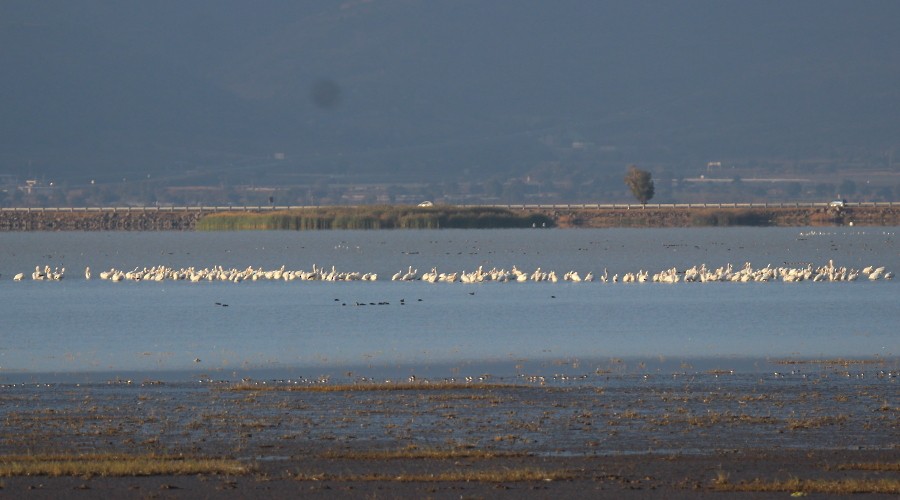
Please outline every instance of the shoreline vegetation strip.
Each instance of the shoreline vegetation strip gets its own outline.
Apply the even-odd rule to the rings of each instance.
[[[247,466],[235,460],[213,457],[191,457],[175,455],[88,454],[90,455],[28,455],[0,456],[0,477],[29,476],[48,476],[52,477],[71,476],[89,476],[112,477],[166,475],[217,474],[244,474],[251,471]]]
[[[431,208],[382,206],[384,207],[352,208],[337,207],[294,211],[280,211],[269,213],[224,212],[207,215],[198,221],[196,228],[202,231],[229,230],[316,230],[339,229],[409,229],[470,228],[507,228],[550,227],[554,225],[551,218],[543,214],[516,212],[500,208]]]
[[[254,210],[240,209],[222,211],[201,209],[157,210],[129,209],[103,211],[40,209],[0,212],[0,231],[49,231],[72,230],[103,231],[149,231],[172,230],[187,231],[270,230],[383,229],[454,229],[549,228],[649,228],[757,226],[769,227],[846,226],[850,225],[887,227],[900,225],[900,207],[851,207],[839,209],[820,207],[674,207],[654,206],[605,209],[562,206],[538,208],[521,206],[499,207],[474,207],[443,205],[424,207],[401,205],[374,205],[370,206],[340,206]]]
[[[833,479],[808,479],[792,478],[785,480],[774,480],[770,481],[761,479],[732,483],[724,478],[714,480],[712,488],[716,491],[727,492],[748,492],[765,493],[782,492],[791,493],[791,496],[800,496],[811,493],[836,494],[900,494],[900,480],[889,478]]]
[[[321,473],[315,474],[301,473],[294,476],[297,481],[367,482],[398,482],[402,483],[423,482],[486,482],[490,483],[511,482],[520,482],[572,480],[578,477],[575,472],[564,470],[547,470],[536,468],[506,468],[497,470],[446,471],[429,474],[339,474]]]
[[[328,384],[304,385],[287,385],[279,384],[263,385],[259,383],[240,382],[228,387],[227,390],[236,391],[290,391],[323,392],[388,391],[438,391],[471,390],[475,391],[505,389],[533,389],[534,387],[522,384],[492,383],[436,382],[429,383],[425,382],[374,383]]]

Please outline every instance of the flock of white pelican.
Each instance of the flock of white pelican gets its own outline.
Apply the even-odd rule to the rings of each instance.
[[[417,270],[410,267],[405,271],[400,271],[392,276],[392,281],[424,281],[432,283],[441,282],[451,283],[455,282],[468,283],[478,283],[490,281],[501,282],[524,282],[528,281],[539,282],[543,281],[554,282],[563,281],[580,282],[585,281],[589,282],[594,280],[593,274],[589,272],[583,277],[576,271],[570,271],[563,274],[561,278],[555,271],[545,271],[539,268],[530,273],[525,272],[514,266],[509,270],[493,268],[485,271],[481,265],[475,271],[465,272],[439,273],[435,267],[420,275]]]
[[[610,275],[606,269],[596,278],[591,271],[583,275],[576,271],[570,271],[560,274],[538,268],[531,272],[523,271],[514,266],[509,270],[493,268],[486,270],[481,266],[470,272],[464,271],[443,273],[434,268],[421,274],[412,267],[397,272],[391,277],[391,281],[422,281],[430,283],[537,282],[562,282],[641,283],[645,282],[666,283],[693,282],[768,282],[772,281],[793,282],[809,281],[846,282],[864,279],[871,281],[893,279],[894,273],[882,267],[869,266],[859,269],[835,266],[831,259],[827,265],[816,267],[810,264],[800,267],[787,266],[755,268],[748,262],[739,268],[731,264],[713,269],[704,264],[681,270],[673,268],[654,273],[644,270]],[[112,268],[99,273],[99,279],[115,282],[124,281],[187,281],[192,282],[295,281],[376,281],[378,277],[376,273],[338,272],[333,265],[330,270],[313,265],[312,270],[288,270],[285,266],[269,270],[250,266],[244,269],[215,267],[201,269],[193,267],[175,269],[165,266],[137,268],[128,271]],[[65,269],[36,266],[30,278],[35,281],[61,281],[65,275]],[[26,277],[25,272],[14,275],[13,281],[23,281]],[[89,281],[93,274],[88,266],[83,277]]]
[[[231,268],[227,269],[220,266],[199,269],[194,267],[182,268],[177,269],[164,266],[156,266],[149,268],[136,268],[130,271],[126,271],[113,268],[99,273],[101,280],[118,281],[188,281],[192,282],[211,281],[224,281],[238,283],[246,280],[253,281],[292,281],[296,280],[305,281],[374,281],[378,278],[374,273],[339,272],[333,267],[329,270],[314,265],[311,271],[297,270],[287,270],[284,265],[278,269],[268,270],[261,268],[248,267],[244,269]],[[90,271],[86,270],[86,279]]]
[[[35,281],[42,281],[46,280],[51,281],[58,281],[62,280],[65,274],[65,268],[61,269],[57,267],[52,269],[48,266],[46,266],[42,269],[38,266],[36,266],[34,271],[31,275],[31,279]],[[14,281],[21,281],[25,279],[25,273],[18,273],[13,278]]]
[[[811,281],[818,282],[855,281],[861,277],[874,281],[881,279],[891,280],[895,275],[884,267],[868,266],[860,270],[837,266],[830,260],[826,266],[813,267],[811,263],[803,267],[774,267],[770,265],[755,270],[748,261],[738,270],[731,264],[711,270],[704,264],[680,271],[675,267],[651,274],[648,270],[624,273],[621,277],[617,274],[610,276],[606,269],[596,280],[603,283],[641,283],[645,282],[666,283],[691,282],[762,282],[777,281],[790,282]],[[493,268],[487,271],[480,267],[472,272],[437,273],[436,267],[420,275],[413,268],[393,274],[392,280],[401,281],[410,281],[478,283],[488,281],[508,282],[545,281],[591,282],[595,280],[593,273],[589,272],[582,277],[576,270],[563,273],[561,278],[553,271],[546,272],[539,268],[531,273],[524,272],[513,266],[511,270]]]

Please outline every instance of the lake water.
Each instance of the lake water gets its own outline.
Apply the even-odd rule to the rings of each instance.
[[[900,288],[897,280],[803,283],[504,283],[460,284],[389,281],[392,274],[410,267],[447,272],[516,267],[530,273],[535,269],[617,274],[691,267],[791,265],[883,266],[900,272],[897,228],[765,228],[544,230],[327,231],[317,232],[0,233],[0,382],[78,380],[142,377],[173,380],[347,376],[348,372],[390,376],[536,373],[669,370],[691,366],[764,371],[772,359],[885,358],[895,363],[900,353]],[[314,266],[379,274],[376,282],[113,282],[97,279],[99,272],[111,268],[126,270],[154,266],[310,269]],[[67,269],[63,281],[12,281],[13,275],[47,265]],[[84,267],[93,269],[94,279],[84,280]]]

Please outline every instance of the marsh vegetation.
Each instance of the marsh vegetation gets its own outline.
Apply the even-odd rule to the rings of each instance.
[[[112,381],[93,385],[4,385],[0,442],[0,487],[11,493],[34,478],[79,481],[79,487],[114,478],[157,477],[169,488],[181,478],[218,477],[209,487],[233,489],[245,484],[292,489],[302,482],[304,491],[360,493],[370,488],[421,495],[464,488],[547,489],[570,492],[651,489],[849,494],[857,492],[898,493],[896,453],[890,448],[898,410],[891,397],[899,372],[888,360],[838,359],[772,361],[776,367],[794,372],[742,373],[732,367],[694,372],[619,374],[601,367],[554,364],[556,375],[504,377],[496,375],[459,376],[461,380],[416,378],[391,381],[348,373],[348,379],[254,380],[187,383]],[[786,480],[780,472],[787,466],[792,474]]]
[[[232,459],[205,457],[194,457],[181,455],[135,454],[73,454],[48,454],[0,456],[0,477],[23,476],[36,476],[119,477],[207,474],[244,474],[253,470],[248,465]]]
[[[430,229],[451,228],[458,229],[552,227],[553,219],[540,213],[515,212],[507,209],[486,207],[474,208],[442,206],[428,207],[396,206],[325,207],[263,213],[227,212],[207,215],[198,221],[196,226],[197,230],[311,230],[334,229]]]

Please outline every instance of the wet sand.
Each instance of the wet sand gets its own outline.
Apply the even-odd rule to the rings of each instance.
[[[894,361],[875,363],[778,364],[772,372],[683,371],[661,374],[561,373],[543,378],[532,376],[386,381],[353,375],[344,380],[271,380],[170,382],[113,380],[95,384],[8,384],[2,387],[0,455],[6,463],[14,456],[112,454],[233,458],[247,466],[248,473],[117,477],[86,475],[75,477],[24,476],[0,477],[0,496],[58,498],[97,496],[178,498],[305,497],[412,497],[423,498],[564,497],[668,498],[724,495],[720,489],[755,481],[815,480],[900,481],[900,390],[900,371]],[[752,498],[790,493],[729,493]]]

